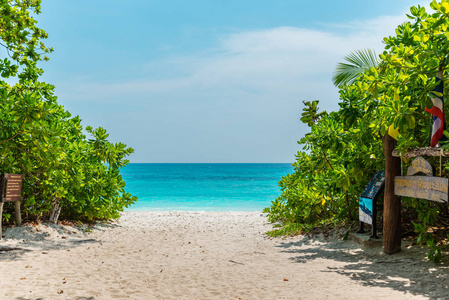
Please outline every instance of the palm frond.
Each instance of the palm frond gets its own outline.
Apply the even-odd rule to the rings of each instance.
[[[372,67],[377,68],[379,61],[377,56],[374,50],[368,49],[364,49],[360,50],[357,50],[343,58],[349,63],[339,63],[337,66],[332,78],[334,85],[337,86],[343,84],[351,84],[360,74],[364,72],[368,69]]]

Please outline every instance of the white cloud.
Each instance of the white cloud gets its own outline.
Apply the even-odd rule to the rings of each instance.
[[[222,36],[217,39],[217,47],[196,56],[184,57],[171,57],[156,63],[150,63],[155,74],[163,70],[165,79],[143,79],[107,84],[78,82],[71,86],[58,84],[61,97],[75,104],[81,99],[88,101],[94,110],[96,102],[100,111],[107,101],[112,115],[126,115],[129,108],[135,107],[129,114],[129,127],[136,131],[136,141],[130,140],[129,144],[141,143],[141,138],[150,135],[160,137],[159,143],[150,147],[155,151],[150,157],[159,156],[151,161],[171,161],[164,157],[164,150],[172,141],[164,141],[164,137],[176,136],[180,144],[187,144],[197,140],[198,149],[221,148],[229,147],[230,139],[236,143],[236,153],[231,153],[223,161],[239,161],[235,157],[245,154],[241,161],[252,161],[251,153],[258,153],[257,161],[272,161],[274,152],[277,161],[293,161],[293,155],[298,149],[296,142],[308,129],[298,123],[302,100],[321,99],[322,109],[337,109],[338,95],[331,82],[332,73],[337,63],[343,61],[343,57],[354,50],[370,48],[379,53],[383,49],[382,37],[394,34],[395,26],[406,20],[405,16],[392,16],[341,24],[334,24],[326,30],[313,30],[301,28],[285,27],[236,33]],[[210,152],[204,160],[219,162],[222,157],[216,157]],[[142,149],[136,160],[144,161],[146,157]],[[114,131],[114,121],[107,127]],[[178,154],[179,161],[183,161],[183,154]],[[184,157],[190,157],[192,153],[186,153]],[[183,76],[177,75],[180,69]]]
[[[180,90],[227,88],[236,86],[262,90],[276,88],[280,83],[284,88],[294,82],[296,87],[291,87],[291,90],[296,90],[298,85],[309,86],[310,81],[317,77],[323,86],[330,84],[330,77],[337,63],[343,60],[343,56],[354,50],[366,48],[372,48],[379,52],[383,49],[382,38],[393,33],[395,26],[407,19],[400,17],[381,17],[371,20],[332,25],[333,28],[345,28],[336,32],[329,30],[313,30],[300,28],[284,27],[265,30],[249,31],[219,37],[217,49],[207,56],[177,57],[171,57],[152,65],[154,74],[163,69],[167,72],[167,67],[174,70],[172,74],[164,79],[139,79],[134,81],[109,84],[98,84],[94,83],[74,86],[78,91],[106,95],[128,94],[137,95],[143,93],[164,92],[173,93]],[[180,69],[184,70],[181,77],[175,73]],[[328,80],[323,82],[323,77]]]

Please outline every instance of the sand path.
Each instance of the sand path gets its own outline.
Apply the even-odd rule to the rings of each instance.
[[[262,234],[272,227],[260,213],[248,212],[222,212],[218,213],[190,212],[132,212],[124,213],[119,223],[99,224],[90,234],[73,227],[43,225],[8,229],[5,237],[0,243],[0,299],[449,299],[449,269],[447,265],[437,265],[425,262],[425,252],[418,248],[406,249],[398,255],[388,256],[381,254],[381,249],[362,250],[356,243],[299,237],[284,239],[271,239]]]

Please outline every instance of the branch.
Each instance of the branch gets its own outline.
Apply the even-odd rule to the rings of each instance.
[[[420,156],[424,156],[437,157],[442,156],[444,157],[449,156],[449,151],[438,148],[427,147],[424,147],[420,148],[416,148],[406,151],[402,156],[402,157],[406,158],[410,158]],[[401,157],[401,155],[400,151],[395,149],[392,153],[393,158],[394,157]]]
[[[2,43],[0,43],[0,45],[4,47],[7,51],[8,56],[12,59],[15,59],[10,55],[10,51],[9,53],[10,50],[9,47],[8,47]],[[15,52],[11,50],[11,52],[15,53]]]
[[[21,133],[24,131],[20,130],[15,134],[15,135],[5,140],[0,142],[0,145],[10,141],[16,137]]]
[[[334,170],[333,166],[332,166],[327,157],[324,151],[323,150],[322,148],[321,150],[323,155],[326,161],[332,170]]]
[[[16,137],[21,133],[23,133],[23,130],[22,130],[25,124],[25,121],[23,121],[19,129],[15,135],[3,141],[0,141],[0,145],[10,141]]]

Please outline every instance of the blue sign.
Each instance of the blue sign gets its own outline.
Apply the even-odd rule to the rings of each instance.
[[[380,170],[376,172],[376,173],[367,185],[359,198],[359,221],[373,225],[373,215],[375,202],[374,200],[384,185],[385,179],[385,174],[384,170]]]
[[[361,195],[361,197],[363,197],[373,199],[376,197],[379,192],[383,187],[385,180],[385,174],[384,170],[380,170],[376,172],[376,173],[365,188]]]
[[[373,219],[373,199],[369,198],[361,197],[359,197],[359,220],[365,223],[370,224],[372,225]]]

